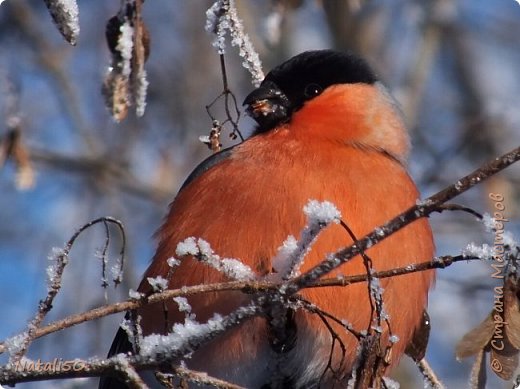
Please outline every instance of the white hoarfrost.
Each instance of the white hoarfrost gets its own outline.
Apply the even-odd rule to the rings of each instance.
[[[213,338],[227,329],[238,324],[243,320],[249,317],[256,315],[259,311],[257,305],[251,304],[250,305],[239,308],[228,316],[222,316],[216,313],[205,323],[200,323],[195,320],[193,315],[188,315],[185,319],[184,323],[178,323],[174,324],[170,333],[166,335],[152,334],[141,339],[140,344],[140,355],[151,360],[156,360],[173,356],[188,356],[203,342]]]
[[[26,344],[27,338],[28,340],[29,335],[26,331],[22,333],[6,339],[4,342],[4,347],[5,345],[6,349],[10,356],[13,356],[22,351]]]
[[[245,281],[256,278],[254,271],[248,266],[243,263],[239,260],[231,258],[221,258],[219,255],[215,254],[208,242],[200,238],[190,237],[177,244],[176,255],[180,257],[191,255],[200,261],[223,273],[231,279]]]
[[[131,71],[131,61],[133,53],[133,44],[134,28],[130,25],[130,21],[126,20],[120,27],[120,33],[119,38],[116,46],[116,50],[120,53],[123,61],[122,66],[122,75],[129,78]]]
[[[76,0],[46,0],[45,2],[52,17],[56,25],[67,41],[73,45],[75,45],[80,32],[79,19],[79,9]]]
[[[485,227],[485,229],[487,232],[491,232],[494,230],[495,226],[495,219],[488,213],[484,213],[482,219],[482,221]]]
[[[118,283],[122,282],[123,278],[123,273],[122,258],[118,257],[116,264],[111,267],[111,272],[112,278],[114,282]]]
[[[174,297],[173,299],[177,304],[179,308],[179,311],[182,312],[191,313],[192,309],[192,308],[188,301],[186,297],[182,297],[180,296],[178,297]]]
[[[167,289],[168,285],[168,280],[162,277],[162,276],[159,276],[155,277],[148,277],[147,279],[148,283],[152,286],[154,292],[161,292]]]
[[[279,248],[277,253],[273,259],[273,266],[277,273],[283,275],[289,274],[292,261],[291,258],[293,258],[297,252],[299,243],[294,236],[290,235],[287,238]]]
[[[180,261],[177,259],[173,257],[171,257],[167,259],[167,263],[169,267],[174,268],[179,266],[180,265]]]
[[[309,200],[309,202],[304,206],[303,210],[308,219],[309,223],[323,223],[321,224],[339,223],[341,218],[341,213],[333,203],[326,201],[320,202],[316,200]]]
[[[47,277],[48,291],[50,291],[55,288],[60,286],[56,284],[60,282],[59,277],[58,271],[60,266],[59,261],[62,260],[65,265],[68,259],[66,251],[62,248],[57,247],[53,247],[48,257],[48,260],[54,262],[46,268]]]
[[[462,255],[466,257],[476,257],[482,259],[488,259],[492,258],[493,254],[493,247],[487,244],[484,244],[480,246],[472,242],[468,244],[466,248],[462,250]]]
[[[143,116],[146,108],[146,104],[147,90],[149,84],[147,80],[147,73],[145,69],[140,69],[137,74],[136,79],[136,85],[137,83],[135,94],[136,111],[136,115],[139,117]]]
[[[261,62],[258,55],[253,46],[249,37],[244,31],[243,24],[237,13],[235,0],[218,0],[206,11],[206,21],[205,30],[216,35],[213,45],[217,50],[219,54],[225,54],[225,35],[229,31],[231,38],[231,45],[239,48],[239,54],[243,59],[242,66],[249,71],[252,76],[252,81],[255,86],[258,86],[264,78]]]
[[[216,314],[206,323],[200,323],[188,317],[183,324],[178,323],[174,324],[171,334],[165,335],[153,334],[143,338],[140,345],[140,355],[153,359],[161,355],[167,355],[173,352],[181,352],[189,353],[191,350],[191,344],[196,343],[198,339],[203,339],[211,334],[225,330],[221,316]]]
[[[144,296],[145,295],[141,293],[132,289],[130,289],[129,292],[129,296],[130,298],[138,300]]]
[[[310,251],[313,244],[322,230],[331,223],[339,223],[341,219],[341,214],[334,204],[328,201],[309,200],[302,210],[307,217],[307,224],[302,231],[298,242],[293,236],[289,236],[278,249],[278,251],[273,261],[273,265],[277,273],[277,278],[290,279],[296,277],[300,274],[299,270],[303,263],[306,256]]]

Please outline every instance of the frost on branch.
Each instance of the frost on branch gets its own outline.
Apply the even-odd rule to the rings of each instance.
[[[492,217],[489,213],[485,213],[482,218],[482,222],[484,225],[486,232],[493,234],[493,245],[486,244],[478,245],[473,242],[469,243],[462,253],[465,257],[469,257],[473,256],[485,260],[489,260],[503,257],[505,253],[513,253],[519,250],[519,245],[511,232],[505,230],[505,223],[509,221],[506,219],[500,219],[501,215],[495,215],[499,218]]]
[[[125,0],[119,13],[108,21],[106,28],[107,43],[112,54],[112,61],[105,79],[102,90],[107,107],[116,121],[120,121],[127,117],[129,106],[136,105],[136,116],[142,116],[145,110],[146,102],[146,94],[148,83],[144,66],[149,54],[149,33],[141,17],[141,0]]]
[[[239,324],[250,317],[255,316],[258,312],[258,307],[254,304],[238,308],[232,313],[226,316],[222,316],[216,313],[205,323],[200,323],[195,320],[193,315],[189,315],[182,324],[178,323],[174,324],[170,333],[166,335],[153,334],[143,338],[140,344],[140,355],[151,360],[156,360],[174,356],[188,356],[197,349],[199,345],[214,338],[214,337],[230,328]]]
[[[62,35],[70,44],[75,45],[80,32],[79,21],[79,12],[76,0],[44,0],[45,3],[52,17],[54,22]]]
[[[320,202],[316,200],[310,200],[304,207],[303,211],[308,218],[310,224],[320,224],[327,225],[331,223],[339,223],[341,218],[341,214],[334,204],[328,201]]]
[[[137,315],[137,318],[132,319],[130,314],[130,317],[125,317],[119,326],[126,332],[129,341],[132,345],[133,350],[137,350],[142,340],[143,336],[141,324],[140,325],[141,317]]]
[[[231,45],[238,47],[240,56],[243,60],[242,64],[245,69],[249,71],[252,76],[252,84],[258,87],[264,78],[262,67],[258,54],[255,50],[249,37],[244,31],[242,20],[238,16],[236,8],[235,0],[217,0],[206,12],[206,21],[205,30],[216,35],[213,45],[221,56],[225,53],[225,35],[229,31],[231,38]]]
[[[158,276],[154,278],[150,277],[147,278],[148,283],[151,285],[154,292],[161,292],[167,289],[168,287],[168,280],[162,277],[162,276]]]
[[[130,289],[128,294],[129,296],[129,298],[133,299],[138,300],[145,296],[145,295],[139,292],[132,289]]]
[[[183,257],[191,255],[200,261],[219,271],[228,277],[234,280],[240,280],[245,281],[255,279],[255,273],[250,267],[244,264],[240,260],[229,258],[221,258],[213,252],[209,243],[202,239],[198,238],[190,237],[181,242],[177,245],[176,252],[178,256]]]
[[[203,339],[212,334],[217,332],[221,332],[225,329],[222,320],[222,316],[216,314],[206,323],[200,323],[188,316],[183,324],[178,323],[174,324],[171,333],[167,335],[154,334],[144,337],[141,343],[141,355],[148,358],[154,359],[159,355],[167,355],[173,352],[179,352],[188,354],[193,351],[191,345],[197,340]]]
[[[290,235],[283,243],[278,249],[277,255],[273,258],[273,266],[277,273],[283,277],[287,275],[288,276],[293,265],[298,259],[300,251],[299,250],[300,242],[298,242],[294,236]]]
[[[173,257],[169,257],[171,258],[168,258],[167,263],[170,268],[174,268],[180,265],[180,261],[177,259]]]
[[[307,218],[307,226],[302,230],[299,242],[293,236],[289,236],[283,243],[273,260],[273,266],[282,279],[291,279],[299,275],[299,270],[303,262],[305,257],[310,251],[312,246],[320,232],[327,226],[332,223],[339,223],[341,218],[341,213],[331,202],[327,201],[320,202],[316,200],[311,200],[304,206],[303,211]]]
[[[482,218],[482,221],[485,227],[486,232],[493,233],[495,238],[495,244],[502,244],[506,247],[511,251],[517,250],[520,246],[510,231],[505,230],[505,225],[509,220],[503,217],[500,213],[496,213],[497,217],[493,217],[489,214],[485,213]]]
[[[493,255],[493,248],[487,244],[484,244],[480,246],[472,242],[467,245],[465,249],[462,250],[462,255],[466,257],[476,257],[482,259],[491,259]]]
[[[371,295],[376,303],[377,311],[377,321],[380,322],[381,320],[385,321],[389,320],[389,316],[384,307],[384,302],[383,298],[384,290],[380,282],[379,278],[375,277],[372,274],[369,278],[369,284]],[[375,330],[378,332],[382,332],[377,329]],[[373,273],[372,269],[369,270]]]
[[[192,309],[192,308],[187,299],[187,298],[179,296],[178,297],[174,297],[173,299],[177,304],[179,308],[179,311],[182,312],[191,313]]]
[[[4,342],[4,346],[6,347],[7,351],[11,357],[16,355],[22,351],[23,351],[29,338],[29,335],[26,331],[6,339]]]
[[[48,288],[48,293],[54,290],[58,290],[61,286],[61,278],[64,267],[68,261],[68,253],[62,248],[54,247],[48,257],[48,260],[53,262],[46,268]]]

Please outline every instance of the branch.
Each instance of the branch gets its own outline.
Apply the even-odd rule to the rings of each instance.
[[[428,216],[432,213],[437,211],[441,205],[461,194],[516,162],[520,159],[520,146],[513,150],[487,163],[470,174],[462,178],[454,184],[449,186],[444,189],[405,211],[391,220],[380,226],[372,232],[356,242],[352,245],[337,252],[329,259],[319,264],[303,275],[291,282],[287,289],[288,295],[293,294],[337,268],[352,258],[368,249],[414,221]]]
[[[416,363],[419,369],[424,378],[425,382],[425,386],[428,385],[435,389],[445,389],[445,387],[435,373],[425,358],[424,358]]]
[[[137,309],[147,305],[165,301],[176,297],[197,295],[202,293],[226,291],[241,291],[247,294],[271,290],[278,290],[282,284],[268,281],[233,281],[226,282],[192,286],[168,290],[145,297],[138,300],[133,299],[100,307],[81,313],[72,315],[35,330],[33,335],[36,339],[85,322],[101,318],[109,315]],[[372,273],[372,277],[387,278],[437,268],[445,268],[457,262],[481,259],[477,257],[460,256],[449,256],[437,257],[429,261],[408,265],[404,267]],[[357,275],[319,280],[305,287],[309,288],[339,286],[346,286],[368,280],[368,275],[365,273]],[[4,341],[0,346],[0,354],[6,351],[6,345]]]
[[[235,0],[218,0],[206,11],[207,20],[205,30],[216,35],[213,45],[217,50],[219,54],[225,54],[225,39],[226,31],[229,30],[232,46],[237,46],[239,49],[239,55],[243,60],[242,64],[244,68],[248,70],[252,77],[252,83],[256,88],[263,81],[264,75],[258,53],[255,50],[248,35],[244,31],[243,23],[239,17],[236,8]]]
[[[45,363],[37,362],[41,368],[27,368],[27,364],[36,363],[27,359],[14,362],[0,368],[0,384],[5,384],[45,380],[50,379],[81,377],[90,377],[114,374],[115,370],[125,376],[125,380],[132,381],[137,385],[139,382],[131,372],[155,368],[177,362],[182,357],[193,352],[201,345],[213,339],[222,333],[252,317],[261,314],[261,309],[259,305],[252,303],[247,306],[238,308],[227,316],[215,318],[212,324],[207,325],[211,320],[204,324],[204,331],[194,330],[192,335],[181,339],[175,331],[167,335],[153,335],[143,338],[143,343],[149,343],[142,347],[141,354],[126,356],[122,354],[118,354],[110,358],[103,360],[96,359],[87,361],[78,359],[70,361],[55,360],[56,364],[60,363],[60,367],[50,368],[44,368]],[[62,367],[65,362],[69,363],[67,368]]]
[[[175,376],[195,383],[199,385],[203,384],[208,385],[214,388],[223,389],[246,389],[241,386],[233,384],[223,380],[209,376],[206,372],[201,372],[188,369],[181,366],[177,366],[172,368],[173,374],[169,374],[159,373],[165,378],[167,378],[163,376]]]
[[[84,225],[78,230],[73,235],[66,244],[64,248],[55,253],[55,263],[47,269],[49,280],[47,296],[39,302],[37,313],[28,325],[27,331],[4,342],[3,347],[1,351],[9,350],[12,358],[11,362],[15,363],[20,361],[25,354],[31,342],[38,337],[37,334],[38,330],[46,316],[51,309],[54,299],[60,290],[63,272],[68,262],[70,252],[77,238],[87,229],[98,223],[104,223],[106,228],[107,223],[112,223],[118,226],[122,232],[123,240],[123,247],[120,253],[121,257],[119,264],[121,270],[123,265],[125,237],[123,226],[121,222],[110,217],[103,217],[94,220]]]

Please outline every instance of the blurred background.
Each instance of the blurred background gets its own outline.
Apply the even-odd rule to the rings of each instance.
[[[107,20],[119,11],[120,0],[79,2],[81,31],[76,48],[66,43],[57,31],[42,1],[8,0],[0,5],[0,136],[4,145],[11,136],[20,136],[21,164],[11,158],[3,162],[0,178],[0,340],[24,330],[46,292],[46,272],[52,247],[61,247],[81,225],[99,216],[112,216],[123,221],[128,239],[124,283],[108,290],[108,303],[126,299],[129,288],[135,288],[154,251],[153,235],[185,176],[212,151],[197,138],[210,132],[211,120],[204,108],[223,91],[219,57],[211,45],[214,37],[204,31],[205,13],[212,1],[154,0],[143,4],[143,18],[151,33],[151,54],[146,64],[149,86],[145,116],[138,118],[132,113],[118,125],[105,108],[100,89],[111,59],[104,35]],[[481,165],[520,144],[520,6],[515,0],[319,0],[237,1],[237,10],[261,58],[265,72],[300,51],[321,48],[351,49],[366,58],[400,102],[408,122],[414,148],[409,167],[424,196],[430,195]],[[438,280],[429,302],[432,330],[427,357],[442,381],[450,388],[467,387],[472,360],[456,361],[454,354],[455,343],[487,315],[493,304],[493,287],[499,285],[488,262],[460,263],[438,272]],[[62,287],[46,322],[107,303],[101,285],[101,263],[96,253],[104,244],[104,231],[100,225],[84,233],[74,246]],[[122,315],[116,315],[53,334],[33,343],[27,356],[44,360],[105,356]],[[514,166],[455,200],[482,213],[494,211],[489,192],[503,194],[509,229],[520,239],[520,166]],[[431,217],[439,255],[460,253],[470,242],[493,244],[493,238],[474,217],[461,213],[442,214]],[[228,42],[226,56],[229,85],[240,103],[252,88],[251,77],[241,65],[242,60]],[[407,357],[394,375],[403,388],[423,387],[421,376]],[[92,379],[19,385],[23,387],[89,388],[94,385]],[[512,388],[512,384],[497,380],[490,371],[489,388]],[[252,121],[243,114],[238,126],[245,135],[251,131]],[[112,242],[113,260],[119,249],[119,235],[114,232]],[[217,118],[225,119],[219,102],[212,111]],[[12,134],[12,119],[21,120],[18,132]],[[236,143],[223,133],[224,146]],[[0,355],[0,363],[6,363],[6,355]]]

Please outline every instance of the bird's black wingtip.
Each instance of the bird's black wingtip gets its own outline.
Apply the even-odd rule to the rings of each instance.
[[[128,338],[126,331],[121,328],[119,328],[113,341],[111,347],[109,351],[108,358],[121,353],[128,353],[133,351],[132,345]],[[98,389],[128,389],[127,385],[114,376],[101,376],[99,382]]]

